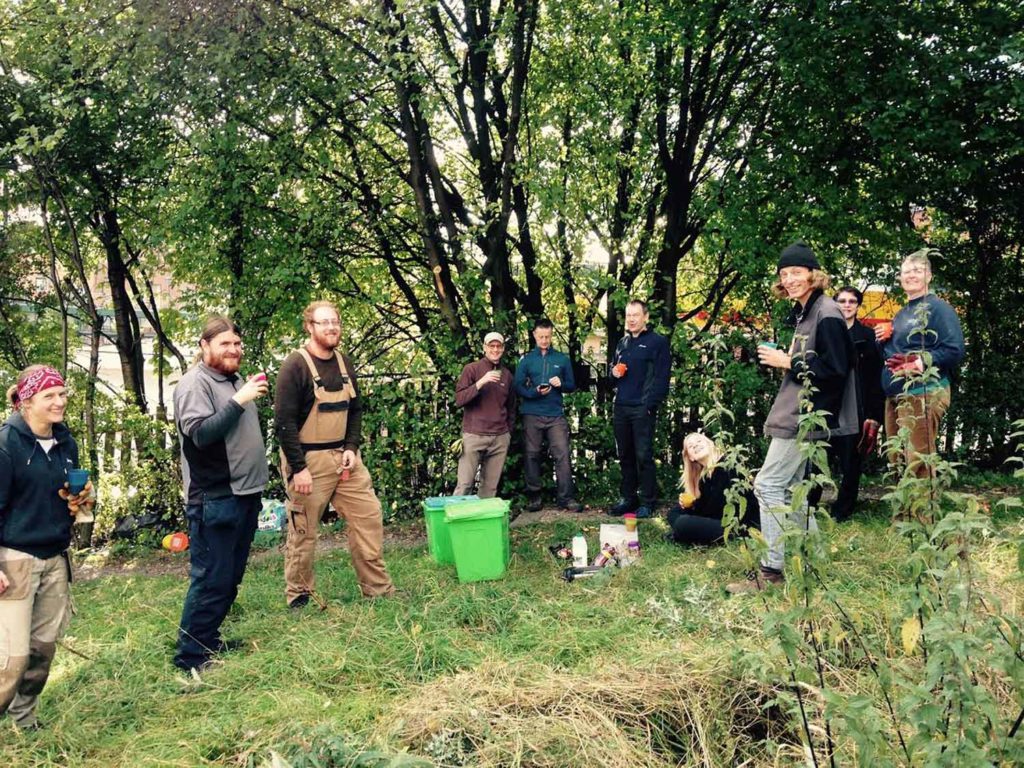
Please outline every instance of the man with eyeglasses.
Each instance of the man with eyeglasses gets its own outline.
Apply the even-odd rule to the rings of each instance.
[[[329,502],[344,519],[353,566],[363,597],[372,598],[394,595],[394,588],[382,557],[383,533],[382,511],[369,474],[360,456],[362,405],[351,360],[338,351],[341,327],[337,308],[328,301],[314,301],[303,310],[304,327],[309,336],[305,346],[287,356],[278,375],[275,402],[276,433],[281,447],[281,468],[287,491],[287,537],[285,561],[286,601],[291,609],[302,609],[315,594],[314,561],[319,522]]]
[[[965,353],[964,338],[958,317],[951,306],[929,291],[932,274],[931,257],[942,256],[937,250],[925,248],[908,255],[901,264],[900,281],[909,302],[894,316],[889,337],[881,326],[876,329],[877,339],[884,342],[885,367],[882,372],[882,383],[886,396],[885,427],[888,437],[896,436],[901,425],[909,427],[910,435],[901,455],[890,453],[889,462],[905,464],[918,478],[932,475],[931,465],[921,457],[934,454],[941,419],[950,406],[950,383]],[[929,364],[937,370],[935,378],[922,380],[921,375]]]
[[[478,470],[480,476],[477,494],[481,499],[495,497],[509,447],[516,408],[513,374],[500,363],[504,350],[504,339],[500,333],[493,331],[485,335],[482,358],[464,367],[456,384],[456,405],[463,409],[462,451],[458,467],[456,495],[472,494]]]

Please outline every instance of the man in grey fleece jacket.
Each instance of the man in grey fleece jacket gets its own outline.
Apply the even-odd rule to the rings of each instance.
[[[220,627],[238,592],[257,525],[261,496],[269,478],[265,446],[254,401],[268,392],[267,376],[258,373],[244,382],[238,375],[242,355],[240,331],[230,319],[216,315],[208,320],[201,337],[202,361],[183,376],[174,391],[175,419],[180,438],[190,544],[190,586],[184,603],[174,664],[184,670],[203,670],[227,645],[220,636]]]
[[[760,506],[761,530],[768,544],[768,551],[759,571],[752,572],[747,581],[728,585],[728,591],[734,593],[758,591],[773,583],[781,583],[784,558],[783,526],[788,522],[812,531],[818,530],[814,517],[808,514],[806,501],[800,510],[791,510],[792,488],[805,478],[809,462],[801,451],[798,437],[802,378],[809,377],[813,386],[812,403],[815,411],[826,411],[826,429],[812,431],[806,436],[810,440],[855,434],[859,431],[854,348],[842,314],[834,300],[823,293],[828,287],[828,276],[823,273],[812,250],[804,243],[796,242],[783,251],[778,264],[779,285],[776,292],[795,301],[790,318],[795,322],[794,338],[789,352],[761,345],[757,350],[761,364],[784,370],[782,384],[764,426],[764,433],[771,441],[764,463],[754,480],[754,491]]]

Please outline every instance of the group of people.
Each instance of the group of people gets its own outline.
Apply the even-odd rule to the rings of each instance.
[[[740,526],[759,526],[768,544],[767,556],[749,580],[728,586],[731,592],[758,590],[782,580],[784,526],[817,527],[806,507],[790,509],[792,489],[810,471],[798,439],[802,381],[810,378],[813,408],[826,414],[825,423],[805,437],[827,440],[842,478],[833,510],[838,518],[848,517],[856,500],[861,458],[882,420],[889,436],[905,425],[910,435],[902,460],[917,474],[928,475],[939,421],[949,405],[950,382],[965,351],[956,312],[930,292],[931,267],[926,250],[913,253],[901,265],[900,279],[908,300],[886,331],[869,332],[856,318],[862,295],[849,286],[828,297],[829,280],[808,245],[795,243],[784,250],[778,264],[776,294],[793,301],[794,339],[788,350],[759,345],[759,362],[782,372],[782,383],[763,430],[772,441],[751,490],[731,493],[738,475],[721,464],[721,450],[703,434],[690,434],[684,441],[683,495],[668,516],[671,536],[677,542],[709,544],[724,538],[723,509],[737,495]],[[87,519],[94,501],[91,483],[72,494],[67,473],[79,467],[78,446],[63,421],[68,396],[64,380],[56,369],[37,365],[25,369],[7,393],[12,412],[0,432],[0,710],[20,728],[37,728],[36,705],[70,612],[71,565],[67,554],[75,518]],[[216,315],[208,320],[199,339],[201,358],[180,380],[173,395],[190,541],[190,582],[182,611],[173,663],[182,670],[202,671],[233,646],[220,632],[243,578],[269,473],[256,402],[270,391],[265,373],[241,377],[242,331],[230,318]],[[352,563],[362,595],[384,599],[396,593],[382,556],[383,526],[381,506],[360,455],[363,403],[352,361],[338,350],[342,328],[337,307],[317,300],[302,312],[307,341],[283,361],[276,383],[274,407],[281,471],[287,490],[284,601],[293,612],[324,600],[316,593],[314,563],[319,521],[330,503],[346,521]],[[572,360],[552,347],[552,322],[541,318],[532,329],[534,348],[520,359],[514,374],[501,364],[506,342],[497,331],[485,335],[482,358],[465,366],[456,384],[455,403],[463,410],[462,447],[455,493],[492,497],[497,491],[518,409],[522,418],[527,505],[532,511],[542,507],[544,445],[553,460],[558,506],[580,512],[573,478],[563,396],[576,388]],[[667,339],[650,329],[647,304],[635,299],[625,306],[625,334],[615,349],[608,380],[615,389],[613,428],[621,468],[620,499],[609,512],[651,517],[658,498],[654,456],[654,436],[658,411],[669,391],[670,355]],[[932,378],[917,377],[930,365],[938,372]]]

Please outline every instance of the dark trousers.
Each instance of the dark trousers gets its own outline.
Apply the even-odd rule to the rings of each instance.
[[[543,442],[547,440],[549,453],[554,464],[556,479],[556,497],[559,504],[563,505],[574,499],[575,494],[569,448],[569,428],[564,416],[551,417],[523,414],[523,426],[525,458],[524,462],[527,494],[532,497],[539,497],[542,489],[541,465],[543,456],[542,452]]]
[[[830,437],[828,451],[829,462],[837,488],[837,496],[831,507],[830,513],[833,519],[839,521],[848,519],[852,516],[859,492],[859,487],[862,471],[862,457],[858,449],[860,434]],[[818,504],[822,494],[821,486],[813,488],[807,497],[812,507]]]
[[[203,504],[187,506],[186,514],[189,525],[190,547],[190,586],[185,599],[178,635],[178,650],[173,663],[183,669],[197,667],[210,658],[221,646],[220,627],[236,597],[244,574],[261,507],[261,494],[202,500]]]
[[[724,537],[724,528],[721,520],[685,513],[678,505],[668,514],[668,521],[671,531],[672,541],[679,544],[706,545],[721,543]]]
[[[643,406],[628,406],[616,404],[614,408],[613,424],[618,456],[621,468],[620,496],[629,502],[638,499],[646,506],[653,507],[657,499],[656,471],[653,455],[653,443],[655,427],[655,414],[651,413]]]

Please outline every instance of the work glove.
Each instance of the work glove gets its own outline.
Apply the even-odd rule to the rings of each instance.
[[[863,456],[868,456],[876,449],[878,441],[878,433],[880,425],[878,421],[869,418],[864,421],[862,427],[860,441],[858,445],[858,451]]]

